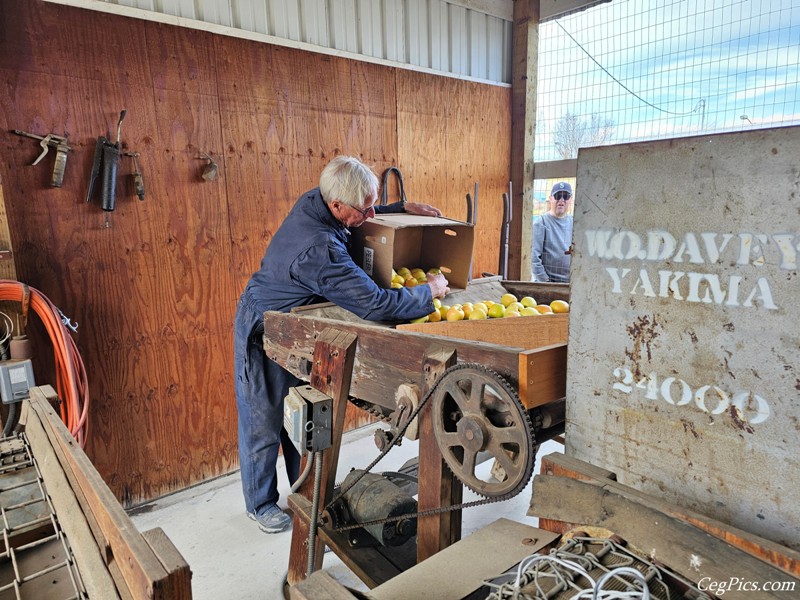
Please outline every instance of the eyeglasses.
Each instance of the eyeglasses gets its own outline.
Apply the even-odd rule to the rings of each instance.
[[[360,209],[354,206],[350,207],[357,211],[366,218],[369,218],[370,214],[370,211],[374,211],[375,209],[375,204],[371,205],[365,209]]]
[[[554,195],[554,199],[557,200],[563,200],[567,201],[569,200],[571,196],[566,192],[559,192]]]

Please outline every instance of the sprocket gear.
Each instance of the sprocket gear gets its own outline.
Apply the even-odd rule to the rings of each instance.
[[[438,382],[431,398],[431,408],[434,434],[443,458],[456,477],[466,486],[482,496],[492,498],[512,498],[524,489],[531,477],[535,463],[536,445],[533,425],[526,409],[511,386],[497,373],[479,364],[461,363],[447,370]],[[477,470],[479,453],[487,452],[499,463],[507,477],[499,482],[490,476],[482,477]]]

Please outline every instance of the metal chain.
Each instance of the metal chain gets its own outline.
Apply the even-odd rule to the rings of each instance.
[[[424,510],[355,524],[334,527],[333,531],[339,532],[408,519],[435,515],[498,502],[513,498],[516,494],[509,493],[493,497],[487,497],[477,500]],[[395,445],[399,446],[405,432],[412,422],[431,398],[441,381],[452,371],[462,369],[470,364],[465,363],[451,366],[439,377],[429,391],[411,414],[390,444],[355,478],[347,488],[341,490],[339,494],[326,505],[324,510],[328,510],[334,504],[348,491],[358,483],[376,464],[382,460]],[[533,425],[534,437],[542,418],[538,417]],[[537,447],[534,445],[534,455]]]

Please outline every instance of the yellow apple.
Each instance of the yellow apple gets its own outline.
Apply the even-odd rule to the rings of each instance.
[[[502,295],[501,299],[501,303],[506,307],[513,302],[514,302],[518,301],[515,295],[510,293],[507,293]]]
[[[459,307],[454,306],[447,312],[446,319],[448,321],[459,321],[464,319],[464,311]]]
[[[468,318],[468,320],[483,320],[487,319],[487,313],[479,308],[473,308],[473,309]]]
[[[473,310],[481,310],[485,313],[488,313],[488,307],[485,303],[481,302],[480,302],[473,304]]]
[[[536,306],[537,302],[536,301],[533,297],[529,296],[524,296],[524,297],[520,299],[520,303],[525,307],[532,307]]]
[[[502,318],[505,313],[505,308],[502,304],[496,303],[489,307],[488,313],[487,313],[490,318]]]

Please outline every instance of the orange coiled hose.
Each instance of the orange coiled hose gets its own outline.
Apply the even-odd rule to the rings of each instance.
[[[61,320],[58,308],[43,294],[34,288],[28,287],[30,295],[30,305],[43,323],[53,345],[54,351],[56,379],[56,389],[61,400],[60,407],[61,419],[83,449],[88,431],[88,413],[89,401],[88,382],[84,364],[73,339],[69,334]],[[22,303],[26,294],[26,286],[18,281],[8,280],[0,280],[0,300],[15,301]]]

